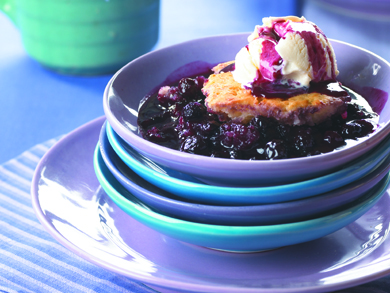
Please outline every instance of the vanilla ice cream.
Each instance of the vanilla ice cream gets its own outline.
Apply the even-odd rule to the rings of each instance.
[[[308,21],[303,17],[288,16],[290,17],[275,17],[263,18],[263,26],[256,26],[254,31],[248,38],[248,44],[237,53],[235,60],[235,69],[233,73],[234,79],[247,89],[251,89],[254,95],[270,97],[276,96],[280,97],[285,95],[289,96],[300,93],[307,92],[311,81],[317,83],[325,81],[335,81],[338,73],[336,61],[333,49],[323,32],[313,23]]]

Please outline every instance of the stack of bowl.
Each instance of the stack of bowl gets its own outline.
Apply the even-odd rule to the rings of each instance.
[[[390,90],[390,65],[378,56],[359,48],[337,41],[331,41],[337,57],[340,74],[339,80],[348,87],[361,89],[373,109],[380,114],[377,130],[350,147],[311,157],[265,161],[247,161],[207,157],[181,152],[157,145],[142,138],[137,127],[138,110],[144,97],[156,91],[160,86],[170,84],[181,78],[201,74],[216,64],[234,59],[236,52],[245,45],[248,33],[199,39],[149,53],[131,62],[119,71],[108,84],[104,96],[104,109],[107,120],[102,129],[94,160],[95,172],[102,187],[116,204],[134,218],[153,229],[184,242],[215,249],[242,252],[266,250],[313,240],[334,232],[356,220],[375,204],[386,191],[389,183],[390,155],[389,121],[390,113],[390,103],[387,99],[387,94]]]

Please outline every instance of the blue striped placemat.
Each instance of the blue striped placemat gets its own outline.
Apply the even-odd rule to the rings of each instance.
[[[87,262],[65,248],[54,240],[48,232],[46,232],[36,217],[31,204],[30,186],[34,170],[40,159],[51,146],[56,143],[58,139],[53,139],[36,146],[17,157],[0,166],[0,292],[131,292],[146,293],[157,292],[142,284],[113,273]]]
[[[53,139],[38,145],[0,166],[0,292],[125,292],[150,293],[157,292],[141,283],[116,274],[96,266],[82,259],[58,243],[46,232],[37,219],[31,205],[30,186],[34,170],[40,159],[59,139]],[[338,291],[344,293],[390,293],[390,276],[375,281],[352,288]]]

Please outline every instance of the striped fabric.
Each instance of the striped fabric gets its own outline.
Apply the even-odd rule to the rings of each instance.
[[[127,292],[149,293],[156,292],[143,284],[115,274],[87,262],[66,249],[55,241],[43,228],[36,218],[31,205],[30,190],[30,184],[34,170],[40,159],[44,154],[58,139],[53,139],[45,143],[40,144],[25,152],[18,157],[0,166],[0,292]],[[379,280],[353,288],[337,291],[344,293],[385,293],[390,292],[390,277],[385,277]]]
[[[151,293],[155,291],[144,285],[98,267],[82,259],[66,249],[58,243],[46,232],[37,219],[31,206],[30,185],[34,170],[40,159],[44,154],[57,140],[53,139],[45,143],[36,146],[14,159],[0,166],[0,292],[128,292]]]

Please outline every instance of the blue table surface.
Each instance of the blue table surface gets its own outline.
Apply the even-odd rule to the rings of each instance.
[[[109,80],[111,75],[88,77],[66,76],[51,72],[42,67],[28,56],[23,48],[20,34],[15,26],[4,14],[0,13],[0,130],[0,164],[18,155],[29,148],[39,143],[66,133],[91,120],[104,114],[102,106],[102,97],[104,89]],[[195,38],[213,35],[252,31],[256,24],[261,24],[262,17],[271,15],[280,16],[296,13],[294,0],[271,1],[253,0],[215,0],[209,1],[201,0],[195,1],[161,0],[160,37],[154,49],[160,48]]]

